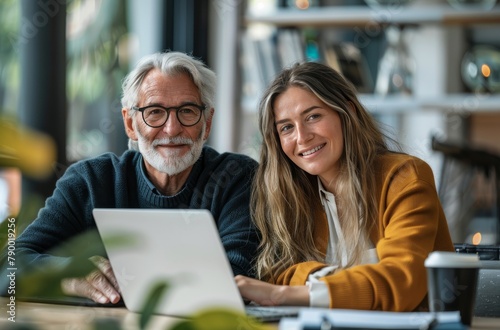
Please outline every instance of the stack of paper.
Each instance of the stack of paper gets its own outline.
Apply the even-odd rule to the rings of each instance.
[[[466,329],[460,321],[460,316],[459,312],[441,312],[437,313],[425,312],[410,312],[406,313],[392,312],[333,309],[310,308],[301,310],[297,318],[284,318],[280,321],[279,330],[312,330],[316,329],[320,330],[337,329],[384,329],[388,330],[393,329],[416,329],[420,330],[429,329]]]

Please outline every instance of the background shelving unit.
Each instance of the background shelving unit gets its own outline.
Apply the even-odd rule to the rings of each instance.
[[[375,10],[366,6],[341,6],[319,7],[302,10],[290,8],[278,8],[272,12],[260,14],[245,14],[242,26],[247,27],[253,24],[267,24],[279,28],[287,27],[298,28],[342,28],[376,24],[382,26],[390,24],[397,24],[416,27],[433,25],[439,27],[460,26],[458,27],[496,25],[500,26],[500,7],[498,6],[488,11],[477,9],[457,10],[446,4],[437,4],[414,7],[410,6],[403,6],[392,12],[388,9]],[[464,108],[474,98],[473,106],[469,109],[476,112],[487,111],[500,111],[500,94],[478,96],[468,93],[455,93],[439,96],[426,97],[414,96],[408,97],[392,96],[384,97],[373,95],[361,95],[363,102],[373,112],[388,112],[392,113],[401,111],[438,109],[442,110]],[[256,104],[246,104],[245,109],[256,106]]]
[[[320,38],[331,38],[318,47],[330,47],[333,42],[354,42],[370,61],[369,71],[375,86],[377,71],[376,65],[384,52],[385,41],[383,37],[386,28],[391,25],[402,26],[410,55],[416,62],[411,95],[395,94],[382,95],[371,93],[374,89],[366,91],[359,89],[359,100],[376,118],[381,124],[382,128],[402,144],[404,150],[427,161],[433,169],[437,186],[443,181],[443,187],[448,187],[445,180],[441,181],[441,170],[446,167],[443,161],[443,154],[432,149],[432,139],[435,135],[441,140],[469,143],[500,154],[500,94],[473,93],[465,86],[461,76],[461,63],[465,53],[474,45],[484,44],[500,48],[500,2],[491,10],[473,9],[457,10],[444,0],[413,0],[409,5],[396,8],[371,8],[365,5],[362,0],[322,0],[324,6],[300,10],[293,8],[276,8],[271,11],[258,10],[254,12],[241,10],[235,30],[236,40],[235,45],[238,49],[239,67],[228,84],[240,87],[239,98],[235,103],[238,113],[239,125],[234,138],[236,150],[258,158],[260,141],[257,110],[260,94],[266,82],[258,84],[258,88],[246,88],[245,80],[250,75],[254,80],[258,72],[263,79],[270,76],[258,71],[263,67],[269,69],[274,55],[283,63],[286,58],[282,53],[269,55],[270,44],[279,52],[277,33],[273,36],[273,32],[289,31],[319,31],[316,41],[325,41]],[[264,48],[268,53],[258,54],[260,60],[248,63],[248,44],[243,41],[251,32],[267,30],[269,39]],[[453,214],[455,206],[449,204],[445,212],[452,215],[450,222],[461,228],[464,224],[457,224]],[[459,181],[468,174],[459,169],[453,169],[452,176]],[[369,47],[357,42],[356,37],[368,38]],[[307,33],[301,33],[303,43]],[[322,60],[326,62],[326,57],[324,52]],[[453,188],[448,193],[457,193]],[[325,6],[333,1],[335,5]]]
[[[337,27],[356,26],[362,24],[384,24],[388,23],[397,24],[414,24],[418,25],[427,24],[452,25],[479,24],[498,24],[500,21],[500,8],[494,8],[489,11],[474,9],[469,9],[461,11],[455,9],[448,5],[441,4],[414,7],[411,5],[401,7],[394,9],[386,9],[382,8],[378,10],[365,6],[340,6],[320,7],[310,8],[306,10],[301,10],[289,8],[279,8],[272,12],[257,15],[255,14],[247,13],[244,18],[244,25],[255,23],[262,23],[271,24],[277,26],[314,27]]]
[[[405,26],[413,38],[409,43],[410,50],[417,61],[418,70],[415,74],[416,83],[412,95],[391,95],[383,96],[366,93],[360,94],[360,101],[387,126],[398,127],[394,133],[410,153],[416,154],[430,163],[434,170],[438,179],[441,163],[440,156],[432,152],[430,144],[432,133],[449,136],[454,139],[469,139],[468,126],[465,122],[457,124],[457,120],[468,120],[471,114],[475,115],[486,114],[493,115],[500,114],[500,94],[475,94],[468,92],[461,80],[460,71],[460,62],[469,45],[467,39],[474,29],[500,29],[500,4],[490,10],[474,9],[458,10],[452,7],[445,1],[430,2],[425,0],[415,0],[407,6],[371,8],[364,5],[336,5],[320,7],[312,7],[306,10],[301,10],[294,8],[277,8],[268,12],[262,11],[256,12],[244,11],[240,19],[238,36],[240,37],[252,27],[259,25],[277,29],[284,29],[351,30],[362,31],[367,28],[384,30],[386,26],[393,24]],[[250,146],[258,134],[256,126],[259,92],[255,94],[255,100],[246,96],[240,100],[241,120],[238,151],[251,152],[256,156],[256,148]],[[241,70],[237,75],[241,83],[242,75]]]

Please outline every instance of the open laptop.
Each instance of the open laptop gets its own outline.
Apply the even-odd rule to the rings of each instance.
[[[167,281],[169,288],[156,309],[158,314],[188,317],[200,310],[217,307],[224,307],[244,311],[262,321],[276,321],[285,316],[297,316],[300,307],[277,307],[245,306],[234,280],[233,273],[221,241],[214,219],[208,210],[175,209],[93,209],[93,215],[120,288],[124,304],[130,311],[141,312],[150,289],[158,282]]]

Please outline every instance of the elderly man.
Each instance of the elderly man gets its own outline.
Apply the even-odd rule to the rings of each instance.
[[[215,74],[200,61],[183,53],[169,52],[145,56],[123,81],[122,114],[126,133],[130,139],[129,149],[120,156],[109,153],[71,165],[58,181],[54,192],[39,213],[37,218],[16,240],[16,255],[29,267],[43,267],[47,265],[67,265],[71,259],[71,255],[55,256],[48,251],[69,239],[89,230],[96,229],[92,213],[93,208],[171,208],[208,209],[213,215],[234,274],[251,275],[251,259],[257,248],[257,234],[250,220],[249,203],[251,182],[257,163],[249,157],[231,153],[221,154],[204,144],[208,137],[212,126],[216,80]],[[62,291],[69,295],[86,297],[100,303],[117,303],[121,298],[114,274],[107,259],[103,256],[93,256],[88,257],[96,268],[85,277],[66,278],[61,282]],[[98,240],[90,244],[103,244]]]

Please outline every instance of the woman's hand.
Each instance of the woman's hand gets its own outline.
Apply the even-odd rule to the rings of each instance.
[[[79,296],[89,298],[96,302],[103,304],[108,303],[118,303],[121,298],[117,281],[110,264],[106,258],[99,256],[95,256],[88,259],[96,266],[96,269],[83,278],[67,278],[62,280],[61,285],[63,292],[68,295]]]
[[[267,306],[287,305],[302,306],[309,306],[309,289],[305,286],[292,286],[276,285],[240,275],[235,276],[236,283],[243,299],[252,301],[258,305]]]

